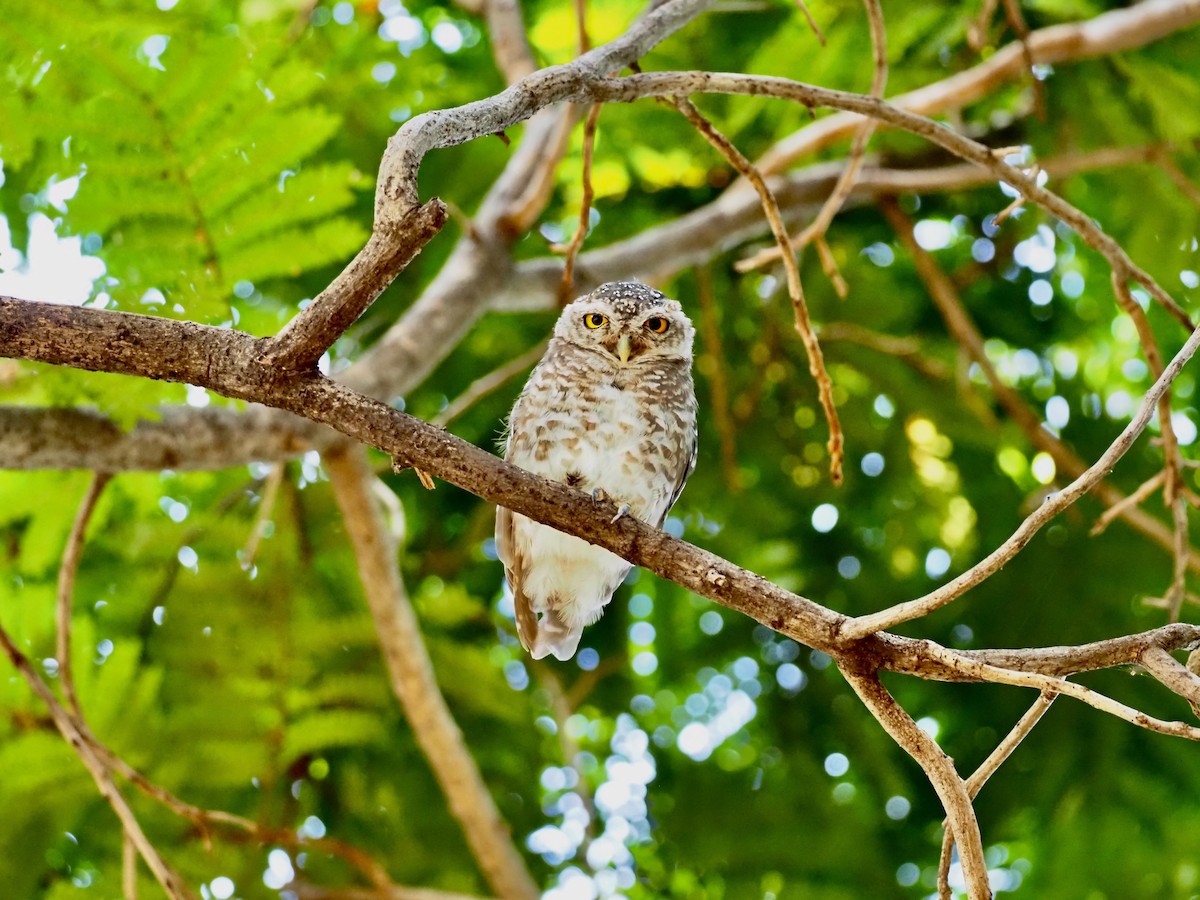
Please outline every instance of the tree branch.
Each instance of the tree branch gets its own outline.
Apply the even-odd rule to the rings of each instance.
[[[896,605],[888,609],[851,620],[843,629],[842,634],[849,638],[860,637],[927,614],[953,601],[996,572],[1020,552],[1041,527],[1089,491],[1103,478],[1107,476],[1145,428],[1155,412],[1159,397],[1165,393],[1184,366],[1200,346],[1200,329],[1197,329],[1147,393],[1132,420],[1098,460],[1070,484],[1048,498],[1039,508],[1029,515],[1008,539],[981,561],[946,584],[922,597]]]
[[[75,690],[71,655],[71,626],[72,604],[75,582],[82,554],[87,526],[99,497],[111,476],[100,471],[93,478],[81,502],[71,529],[63,555],[57,583],[56,614],[56,658],[58,662],[58,674],[64,698],[70,710],[78,717],[81,713]]]
[[[971,900],[991,897],[978,822],[969,796],[963,781],[955,769],[953,761],[930,736],[921,730],[905,710],[898,704],[875,675],[855,672],[838,660],[839,667],[856,693],[893,740],[919,764],[929,779],[946,812],[959,846],[964,875]]]
[[[371,485],[375,479],[363,448],[354,447],[326,458],[335,493],[358,563],[358,568],[392,683],[419,744],[465,834],[479,867],[494,891],[505,900],[531,900],[541,895],[519,854],[440,691],[416,619],[400,577],[397,548],[372,497]]]
[[[811,647],[830,653],[852,650],[882,669],[947,680],[974,680],[931,657],[927,650],[939,645],[885,634],[854,639],[846,634],[847,617],[782,588],[719,557],[627,516],[611,522],[616,508],[566,486],[526,472],[454,436],[313,372],[282,378],[258,364],[255,351],[260,341],[239,332],[115,311],[0,299],[0,354],[62,364],[157,378],[174,378],[254,402],[268,402],[309,417],[485,499],[597,545]],[[1151,643],[1169,650],[1200,647],[1200,626],[1177,625],[1082,647],[1019,651],[964,651],[961,655],[1017,671],[1075,671],[1129,663]],[[1195,335],[1171,363],[1160,382],[1173,377],[1200,337]],[[1145,403],[1153,409],[1153,395]]]
[[[1149,0],[1132,6],[1103,13],[1089,20],[1053,26],[1031,32],[1025,44],[1015,41],[999,49],[980,65],[891,99],[893,105],[911,112],[930,116],[966,106],[984,97],[1005,83],[1023,77],[1026,69],[1025,45],[1035,63],[1051,65],[1088,59],[1141,47],[1200,22],[1200,3],[1195,0]],[[858,114],[844,112],[821,119],[779,142],[757,162],[765,175],[779,172],[801,157],[814,153],[837,141],[850,137],[862,120]]]
[[[1056,699],[1057,694],[1044,691],[992,752],[965,782],[967,794],[973,800],[990,778],[1028,735]],[[937,881],[940,898],[952,898],[948,878],[951,859],[951,851],[954,845],[954,833],[948,820],[943,823],[944,834]]]
[[[262,354],[262,363],[288,371],[301,371],[315,366],[322,355],[361,315],[442,228],[447,214],[445,204],[436,199],[402,214],[397,221],[378,224],[364,247],[326,289],[288,323],[277,335],[266,342]]]
[[[114,783],[110,769],[95,751],[89,737],[74,716],[58,702],[51,690],[35,671],[27,658],[18,648],[4,628],[0,625],[0,645],[14,667],[47,708],[56,728],[78,756],[93,779],[101,795],[108,803],[120,821],[125,835],[134,846],[170,900],[194,900],[195,896],[187,885],[162,857],[144,833],[127,801]]]

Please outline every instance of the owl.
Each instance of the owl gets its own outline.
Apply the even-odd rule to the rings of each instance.
[[[679,304],[640,282],[617,282],[605,284],[563,308],[546,352],[531,374],[509,417],[504,458],[527,470],[616,503],[621,512],[660,527],[695,465],[697,408],[691,371],[694,328]],[[598,619],[632,566],[611,552],[502,508],[496,509],[496,549],[514,599],[518,638],[536,660],[551,654],[566,661],[575,653],[584,627]]]

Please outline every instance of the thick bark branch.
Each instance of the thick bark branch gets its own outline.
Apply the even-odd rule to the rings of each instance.
[[[262,341],[238,332],[120,312],[0,299],[0,354],[156,378],[175,378],[238,398],[275,405],[331,427],[490,501],[603,547],[659,575],[752,618],[811,647],[831,653],[852,653],[869,666],[936,679],[966,681],[980,679],[938,659],[939,645],[883,633],[854,640],[844,634],[847,617],[782,588],[711,553],[670,536],[628,516],[612,522],[615,506],[593,503],[591,496],[526,472],[458,438],[313,372],[284,378],[258,364],[256,350]],[[1178,625],[1080,647],[959,653],[1010,670],[1059,674],[1136,662],[1148,645],[1170,650],[1200,647],[1200,626]],[[168,352],[158,352],[160,339]]]
[[[423,113],[406,122],[390,140],[380,168],[376,198],[376,218],[387,218],[390,207],[400,211],[418,206],[417,175],[422,159],[430,150],[458,145],[479,137],[500,132],[554,103],[575,98],[581,85],[590,79],[617,72],[639,59],[667,36],[682,27],[705,10],[712,0],[668,0],[650,11],[618,39],[584,54],[570,63],[543,69],[526,76],[498,95],[453,109]]]

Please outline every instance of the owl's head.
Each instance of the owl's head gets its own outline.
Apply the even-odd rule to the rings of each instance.
[[[609,282],[565,307],[555,327],[555,337],[581,347],[606,353],[616,365],[632,366],[654,359],[691,360],[694,329],[680,304],[656,290],[638,282]]]

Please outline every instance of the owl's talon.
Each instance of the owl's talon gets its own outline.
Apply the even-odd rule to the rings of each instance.
[[[591,496],[593,504],[603,503],[609,499],[607,493],[602,488],[598,487],[591,490]]]
[[[620,505],[617,513],[610,522],[610,524],[614,524],[630,513],[631,508],[628,502]]]

